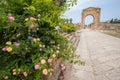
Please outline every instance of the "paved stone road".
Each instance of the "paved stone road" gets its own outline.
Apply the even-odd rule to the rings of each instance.
[[[80,42],[76,51],[77,54],[81,56],[81,58],[80,59],[85,61],[86,63],[86,65],[84,66],[73,65],[71,69],[66,70],[65,75],[65,76],[64,80],[120,80],[120,39],[107,35],[97,31],[91,30],[86,30],[84,29],[80,31]]]

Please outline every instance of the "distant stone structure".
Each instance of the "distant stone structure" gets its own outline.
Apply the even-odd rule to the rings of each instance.
[[[113,31],[120,32],[120,24],[118,23],[109,23],[101,22],[100,25],[100,29],[102,30],[106,30]]]
[[[94,29],[99,29],[100,17],[100,13],[101,9],[100,8],[90,7],[85,9],[84,9],[82,13],[82,19],[80,20],[82,20],[80,24],[80,28],[85,28],[85,19],[88,15],[92,15],[94,19],[93,24],[94,22],[94,26],[91,27]]]

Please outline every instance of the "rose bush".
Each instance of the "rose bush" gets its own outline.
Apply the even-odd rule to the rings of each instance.
[[[54,68],[55,62],[59,61],[60,57],[62,60],[61,64],[63,64],[65,60],[70,58],[71,56],[70,55],[73,50],[73,48],[69,43],[69,41],[61,35],[55,30],[55,26],[59,24],[58,23],[60,16],[62,10],[63,12],[66,6],[66,1],[64,1],[60,0],[60,2],[56,0],[41,0],[43,1],[35,0],[29,0],[31,1],[25,0],[16,1],[14,0],[2,0],[1,4],[0,5],[0,9],[2,13],[0,13],[0,50],[0,59],[1,57],[0,66],[0,79],[11,80],[44,80],[46,76],[52,75],[53,71],[54,73]],[[61,66],[62,71],[66,69],[65,65]]]
[[[52,74],[54,71],[54,62],[56,62],[59,58],[63,58],[63,63],[65,59],[69,59],[70,57],[70,51],[72,51],[72,45],[71,48],[68,44],[68,41],[54,30],[54,29],[50,31],[44,31],[44,32],[48,32],[50,33],[45,36],[45,33],[42,33],[42,31],[40,31],[45,29],[43,28],[41,28],[39,24],[40,23],[37,23],[36,19],[32,17],[33,18],[29,17],[27,21],[25,21],[25,28],[28,33],[24,35],[19,31],[19,35],[15,33],[14,38],[10,38],[10,40],[5,42],[4,43],[1,47],[1,55],[5,60],[5,65],[1,65],[2,69],[0,72],[1,73],[0,76],[1,79],[6,79],[6,78],[10,80],[23,79],[32,79],[30,80],[37,79],[44,79],[45,76],[53,75]],[[36,25],[32,28],[28,25],[31,25],[32,24]],[[11,23],[15,23],[15,21],[11,21],[8,17],[8,19]],[[46,36],[51,39],[46,40]],[[3,35],[4,35],[8,32],[5,31]],[[64,70],[65,66],[64,68],[60,68],[63,70]],[[23,39],[22,38],[21,36],[24,36]],[[2,38],[6,38],[5,36]],[[16,19],[15,17],[14,20]],[[20,36],[21,38],[19,38]],[[36,31],[33,31],[34,30]],[[28,36],[25,36],[26,35]]]

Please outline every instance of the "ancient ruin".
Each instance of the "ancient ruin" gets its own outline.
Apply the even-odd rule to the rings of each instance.
[[[99,29],[100,17],[100,13],[101,9],[100,8],[90,7],[89,8],[83,9],[81,23],[80,24],[80,28],[85,28],[85,18],[90,15],[93,16],[94,21],[93,22],[94,26],[93,24],[92,29]]]

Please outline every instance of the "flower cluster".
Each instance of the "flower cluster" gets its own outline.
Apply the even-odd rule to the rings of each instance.
[[[15,35],[11,37],[14,37],[8,40],[2,47],[2,53],[9,53],[3,55],[7,55],[11,58],[10,62],[15,64],[13,65],[11,65],[9,74],[6,74],[2,76],[4,80],[5,79],[6,80],[12,77],[13,78],[22,80],[23,79],[28,79],[32,76],[35,80],[39,79],[43,79],[45,77],[43,76],[48,76],[53,74],[56,69],[56,63],[61,64],[61,70],[64,71],[66,68],[66,66],[62,64],[61,63],[63,57],[67,55],[66,54],[64,49],[66,44],[66,42],[63,46],[59,41],[63,41],[65,40],[57,37],[59,37],[57,33],[55,32],[49,34],[53,37],[48,36],[50,35],[43,35],[41,38],[41,34],[39,34],[42,27],[38,27],[38,25],[41,26],[38,23],[39,20],[40,22],[40,14],[38,14],[37,18],[33,17],[26,18],[25,20],[25,24],[23,24],[27,27],[24,27],[24,28],[26,32],[22,31],[20,31],[16,32],[17,30],[15,32]],[[17,18],[15,22],[15,20],[14,18],[11,14],[8,15],[8,19],[10,22],[14,22],[13,25],[17,20]],[[46,38],[46,36],[49,37],[48,40],[47,39]],[[14,29],[19,29],[20,28],[16,28]],[[48,41],[50,43],[47,43],[47,42]],[[14,27],[17,25],[13,26]],[[22,28],[21,30],[23,30]],[[6,35],[8,35],[7,33]],[[50,37],[50,41],[49,39]],[[46,39],[46,41],[44,39]],[[56,41],[57,39],[58,41]],[[67,48],[65,49],[67,50]],[[66,52],[68,53],[67,51]],[[62,54],[63,53],[65,54]]]
[[[29,21],[28,20],[32,21],[37,20],[33,17],[29,17],[31,18],[26,18],[25,21]]]
[[[12,45],[16,46],[14,47],[19,47],[20,45],[21,44],[17,42],[13,42],[13,44],[11,41],[7,41],[9,42],[6,42],[6,46],[2,48],[3,53],[4,52],[7,51],[8,52],[12,52],[13,48],[12,49],[13,46]]]
[[[56,45],[58,46],[52,48],[51,50],[50,48],[50,53],[49,55],[51,56],[47,57],[44,57],[40,56],[39,62],[32,63],[34,64],[33,68],[37,74],[38,71],[43,73],[41,74],[43,75],[53,75],[51,74],[55,71],[54,67],[56,63],[54,62],[56,62],[60,63],[61,61],[62,60],[58,59],[61,54],[60,53],[60,44]],[[27,45],[26,47],[24,43],[16,42],[7,41],[5,44],[7,45],[3,48],[2,49],[3,52],[7,52],[6,51],[12,54],[16,52],[17,53],[19,51],[24,52],[28,52],[26,51],[30,50],[29,45],[27,48]],[[38,54],[44,52],[44,49],[48,48],[47,47],[46,45],[40,42],[40,38],[33,38],[31,41],[33,46],[34,45],[38,48],[35,48],[39,50],[36,50],[40,52],[36,54]],[[26,77],[30,75],[30,73],[25,70],[22,70],[21,72],[21,68],[17,68],[19,69],[13,69],[12,71],[12,75],[14,76],[23,74],[21,75],[25,77]],[[61,66],[61,70],[64,71],[66,69],[65,65],[62,64]],[[21,46],[22,48],[23,46],[25,50],[23,50],[23,47],[21,50]],[[9,77],[4,77],[7,78]],[[24,44],[24,46],[22,45]]]
[[[29,17],[31,18],[27,18],[25,19],[26,23],[25,23],[27,27],[28,25],[29,29],[33,29],[33,32],[37,32],[38,29],[39,31],[39,28],[37,28],[38,24],[37,21],[40,21],[40,17],[37,18],[39,19],[37,19],[33,17]],[[40,15],[39,13],[38,16]]]
[[[15,77],[15,75],[20,74],[21,69],[19,67],[18,69],[14,69],[13,68],[12,73]]]
[[[61,69],[63,72],[66,68],[67,67],[63,64],[61,64]]]
[[[40,38],[33,38],[34,43],[35,42],[40,41]]]
[[[3,48],[2,47],[2,51],[3,51],[6,52],[4,51],[11,52],[12,51],[12,47],[9,46],[13,44],[11,43],[13,42],[10,41],[6,42],[6,44],[7,46]]]

